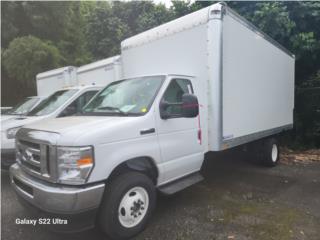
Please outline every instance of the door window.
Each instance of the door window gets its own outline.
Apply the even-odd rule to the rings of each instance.
[[[173,117],[180,117],[182,112],[182,104],[181,106],[182,100],[182,95],[186,93],[193,94],[193,90],[192,85],[190,80],[186,79],[172,79],[170,83],[165,92],[163,96],[163,101],[165,101],[172,104],[176,103],[176,105],[169,105],[165,110],[166,114]]]
[[[99,90],[95,90],[93,91],[89,91],[84,93],[75,100],[69,105],[65,108],[65,109],[60,115],[60,117],[64,117],[73,115],[77,113],[81,112],[82,109],[91,99],[98,91]]]

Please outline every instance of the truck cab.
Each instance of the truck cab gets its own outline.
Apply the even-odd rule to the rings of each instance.
[[[145,172],[149,179],[147,183],[160,189],[168,183],[184,176],[199,172],[202,163],[205,149],[201,137],[201,127],[199,123],[199,106],[196,95],[199,88],[193,76],[169,75],[155,75],[138,77],[114,82],[98,93],[84,108],[80,115],[64,118],[58,118],[39,122],[26,126],[19,130],[16,137],[17,145],[17,163],[11,167],[11,177],[12,183],[19,196],[31,204],[47,212],[72,215],[82,214],[88,211],[91,220],[90,224],[94,224],[95,215],[100,205],[104,203],[104,194],[110,186],[107,182],[119,175]],[[146,189],[125,189],[131,192],[121,206],[123,215],[118,219],[125,226],[136,227],[144,218],[145,214],[149,214],[149,208],[137,208],[136,214],[130,216],[135,201],[144,204],[150,204],[150,210],[154,204],[155,190],[149,185]],[[65,202],[60,204],[62,196]],[[44,201],[45,197],[51,201]],[[136,197],[131,199],[130,194]],[[132,184],[137,180],[132,179]]]
[[[1,126],[1,151],[2,159],[1,164],[2,168],[8,168],[15,160],[15,136],[17,131],[22,127],[27,124],[33,123],[37,122],[41,120],[46,120],[52,118],[58,118],[73,115],[79,112],[84,105],[102,88],[98,86],[80,86],[78,87],[72,87],[59,90],[54,93],[45,99],[28,113],[24,116],[17,116],[13,118],[6,121],[2,121]]]

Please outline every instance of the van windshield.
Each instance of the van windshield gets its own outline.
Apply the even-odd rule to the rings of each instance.
[[[153,101],[164,80],[164,76],[152,76],[146,77],[134,78],[115,82],[110,84],[93,98],[83,109],[83,114],[88,115],[126,115],[142,115],[149,111]]]
[[[79,90],[73,89],[69,90],[62,90],[58,91],[51,95],[37,106],[27,115],[29,116],[40,116],[49,114],[55,111],[76,93]]]
[[[13,115],[24,115],[28,113],[37,103],[38,105],[39,99],[40,98],[32,97],[33,98],[28,97],[19,103],[14,107],[6,113],[4,114]]]

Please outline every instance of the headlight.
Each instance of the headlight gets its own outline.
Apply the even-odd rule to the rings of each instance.
[[[67,184],[81,184],[85,183],[93,167],[94,162],[93,155],[93,148],[88,146],[89,147],[58,147],[57,150],[58,170],[59,182]]]
[[[14,139],[18,130],[22,127],[20,125],[19,127],[11,128],[7,130],[7,138],[10,139]]]

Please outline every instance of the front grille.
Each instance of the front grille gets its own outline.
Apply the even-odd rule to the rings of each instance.
[[[20,143],[28,147],[38,150],[40,150],[40,144],[29,142],[30,141],[19,140]]]
[[[50,166],[50,151],[53,151],[49,145],[45,144],[41,144],[28,141],[19,139],[17,139],[16,144],[17,162],[22,166],[24,170],[33,175],[42,178],[49,180],[53,180],[52,178],[52,174],[50,171],[51,167]]]

